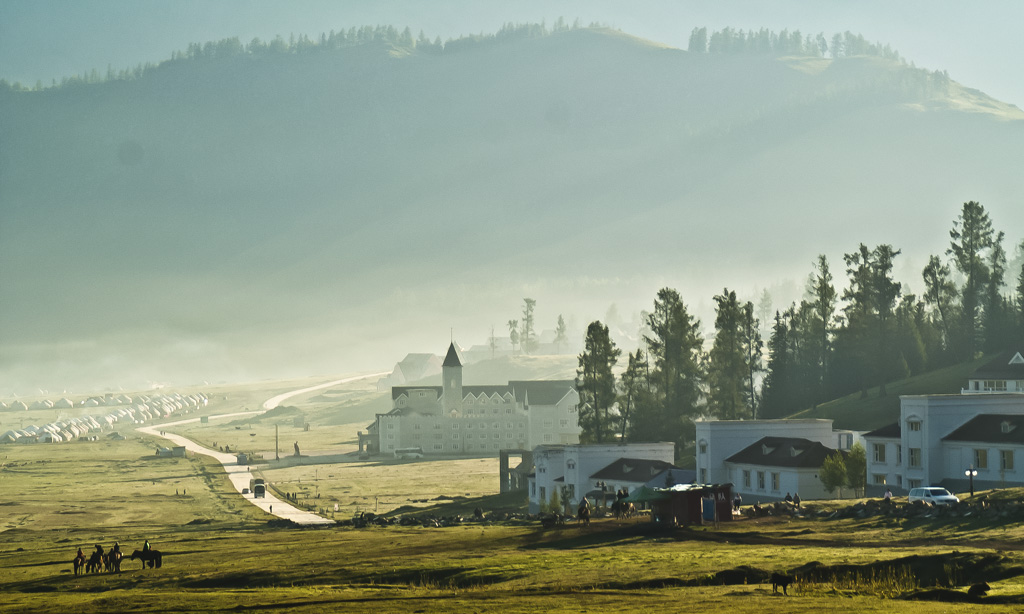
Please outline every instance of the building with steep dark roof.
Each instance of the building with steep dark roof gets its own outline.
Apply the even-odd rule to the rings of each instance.
[[[1020,351],[1012,350],[998,355],[969,376],[968,386],[958,395],[901,395],[900,417],[898,422],[866,434],[868,465],[868,492],[878,494],[888,488],[898,495],[916,487],[938,485],[957,491],[967,491],[970,481],[964,472],[978,471],[972,482],[979,489],[1024,485],[1024,359]]]
[[[963,393],[1017,393],[1024,394],[1024,355],[1021,351],[1011,350],[1000,354],[979,368],[969,376],[968,387]]]
[[[541,444],[578,444],[580,429],[576,413],[579,397],[573,380],[511,381],[504,385],[463,386],[462,361],[457,346],[452,342],[442,362],[442,386],[392,386],[392,410],[378,415],[360,440],[368,452],[390,454],[403,449],[420,449],[424,455],[463,456],[497,455],[503,450],[529,450]]]

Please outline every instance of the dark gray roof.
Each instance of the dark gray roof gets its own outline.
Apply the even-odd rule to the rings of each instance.
[[[1024,380],[1024,350],[1010,350],[1000,354],[971,374],[970,379],[975,380],[996,379],[1009,380],[1020,379]]]
[[[439,398],[443,392],[442,386],[394,386],[392,389],[392,400],[396,399],[403,394],[407,393],[412,390],[435,390]]]
[[[792,468],[820,468],[826,458],[837,451],[818,442],[800,438],[772,437],[764,437],[753,444],[726,459],[725,462]]]
[[[901,426],[899,422],[896,422],[866,433],[863,437],[886,438],[901,438]]]
[[[676,468],[672,464],[664,461],[641,459],[620,458],[591,475],[590,479],[602,480],[627,481],[645,483],[669,469]]]
[[[442,364],[443,367],[461,367],[462,365],[459,355],[459,353],[452,341],[449,348],[446,356]]]
[[[989,414],[981,414],[973,418],[942,439],[944,441],[951,441],[1008,444],[1024,444],[1024,416]]]
[[[575,388],[574,380],[539,380],[537,381],[513,381],[506,385],[485,385],[463,386],[463,396],[470,394],[478,396],[485,393],[489,398],[495,394],[502,396],[510,392],[518,402],[523,402],[528,397],[530,405],[554,405]],[[439,398],[443,393],[443,386],[393,386],[392,391],[392,400],[397,399],[400,395],[405,394],[412,390],[435,390]]]
[[[571,380],[537,380],[535,381],[510,381],[509,386],[513,389],[515,397],[518,402],[526,402],[527,397],[530,405],[554,405],[568,394],[571,390],[575,390],[575,382]]]

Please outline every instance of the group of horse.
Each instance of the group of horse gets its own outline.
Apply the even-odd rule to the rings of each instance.
[[[73,560],[73,570],[75,575],[91,573],[110,572],[120,573],[123,556],[119,549],[114,549],[104,552],[99,547],[88,556],[80,552]],[[139,559],[144,570],[147,565],[151,568],[160,568],[162,564],[162,556],[160,552],[155,550],[135,550],[129,558],[133,560]]]

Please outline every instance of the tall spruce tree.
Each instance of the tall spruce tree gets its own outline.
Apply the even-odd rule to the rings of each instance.
[[[956,335],[958,322],[957,305],[958,293],[956,285],[950,278],[951,272],[949,267],[941,262],[938,256],[932,254],[922,273],[923,280],[925,285],[924,302],[931,310],[930,318],[941,332],[941,354],[930,352],[928,361],[934,366],[950,364],[953,360],[951,355],[960,355],[964,353],[956,348],[957,339]]]
[[[746,362],[746,354],[742,341],[742,330],[743,311],[734,291],[724,289],[722,294],[714,297],[716,303],[715,338],[707,360],[707,395],[709,412],[718,418],[732,420],[749,418],[752,413],[744,400],[748,389],[747,380],[749,373]]]
[[[629,353],[627,366],[620,379],[620,389],[618,401],[620,417],[619,430],[621,441],[625,442],[632,438],[635,421],[636,407],[646,408],[650,407],[650,386],[647,379],[649,371],[646,358],[642,350],[638,350],[634,353]],[[651,424],[649,430],[656,431],[656,425]],[[641,410],[639,414],[642,420],[645,413]]]
[[[579,355],[576,381],[576,385],[580,398],[578,414],[579,424],[582,430],[580,437],[581,443],[603,443],[612,441],[618,425],[611,414],[617,399],[615,379],[613,369],[621,352],[609,337],[609,329],[599,321],[594,321],[588,326],[583,353]]]
[[[681,452],[684,444],[693,438],[693,419],[701,409],[703,377],[702,366],[702,338],[699,332],[701,323],[691,316],[677,291],[669,288],[662,288],[657,294],[653,312],[648,315],[648,324],[651,334],[645,338],[653,368],[651,380],[664,421],[659,436],[659,440],[670,439],[677,444],[677,452]]]
[[[1006,235],[1001,231],[995,235],[990,248],[987,260],[989,275],[985,286],[983,320],[984,342],[983,349],[988,353],[998,352],[1007,349],[1007,341],[1013,337],[1013,314],[1010,302],[1004,297],[1003,292],[1007,262],[1006,253],[1002,245]]]
[[[757,419],[759,400],[755,387],[758,374],[763,372],[762,359],[763,343],[759,328],[760,324],[754,313],[754,304],[749,301],[743,305],[741,324],[741,346],[745,359],[747,371],[747,392],[746,399],[752,418]]]
[[[831,345],[834,323],[837,296],[827,258],[823,253],[817,259],[815,269],[810,278],[809,289],[815,320],[815,359],[817,370],[815,382],[815,393],[813,401],[814,406],[825,400],[829,366],[831,358]]]
[[[793,413],[790,409],[792,376],[792,363],[789,351],[789,325],[784,315],[776,311],[772,332],[768,344],[768,362],[765,378],[763,382],[759,418],[778,418]]]
[[[554,343],[556,347],[557,351],[561,351],[568,341],[567,334],[567,327],[563,316],[559,314],[556,325]]]
[[[891,245],[883,244],[876,247],[873,253],[871,289],[875,311],[875,323],[874,340],[875,352],[874,361],[877,368],[877,380],[880,396],[887,396],[886,383],[895,373],[900,375],[890,347],[890,342],[894,329],[894,310],[903,285],[893,279],[893,261],[902,251],[894,250]]]
[[[980,203],[972,201],[963,204],[962,212],[955,221],[950,233],[951,242],[947,254],[953,256],[954,263],[965,279],[961,294],[961,320],[960,325],[966,344],[958,360],[971,360],[982,347],[982,330],[980,324],[980,312],[982,305],[982,295],[989,273],[984,254],[991,247],[993,238],[993,227],[988,214]]]

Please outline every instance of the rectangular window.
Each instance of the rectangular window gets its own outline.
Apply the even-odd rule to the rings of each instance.
[[[530,486],[530,492],[531,496],[535,496],[536,494],[536,483],[531,481]]]
[[[886,485],[886,474],[873,474],[873,484],[878,485]]]
[[[750,470],[742,470],[743,486],[749,489],[751,485],[751,474]]]
[[[902,462],[902,445],[897,443],[896,448],[896,461],[898,465],[903,463]]]
[[[762,470],[757,472],[758,484],[758,489],[763,490],[765,489],[765,474]]]
[[[544,487],[540,487],[539,490],[539,500],[542,502],[546,502],[546,488]]]
[[[707,482],[707,471],[705,468],[701,468],[700,471],[700,483],[702,484],[706,484]]]
[[[396,437],[394,435],[393,433],[389,433],[388,435],[387,433],[387,439],[392,440]]]
[[[452,439],[456,439],[455,440],[459,439],[459,434],[457,433],[452,433]]]
[[[1005,392],[1007,389],[1006,380],[986,380],[984,383],[984,390],[990,392]]]
[[[908,427],[910,431],[920,431],[921,429],[921,422],[919,421],[909,421],[908,423]]]
[[[897,475],[897,486],[902,487],[903,484],[903,480],[902,475]]]
[[[909,448],[909,466],[915,468],[921,468],[921,448]]]
[[[987,461],[987,449],[974,449],[974,467],[977,469],[987,469],[988,466]]]
[[[874,462],[879,463],[886,463],[886,444],[873,444]]]
[[[457,423],[453,423],[452,426],[453,430],[458,430],[459,428],[459,423],[455,422]]]
[[[779,473],[773,472],[771,474],[772,491],[780,491],[780,478]]]
[[[705,442],[701,442],[699,446],[699,450],[701,454],[706,454],[707,452],[707,443]]]
[[[1000,450],[1000,466],[1001,470],[1006,471],[1014,469],[1014,450]]]
[[[922,481],[921,479],[911,479],[909,480],[908,481],[908,487],[912,489],[921,487]]]

